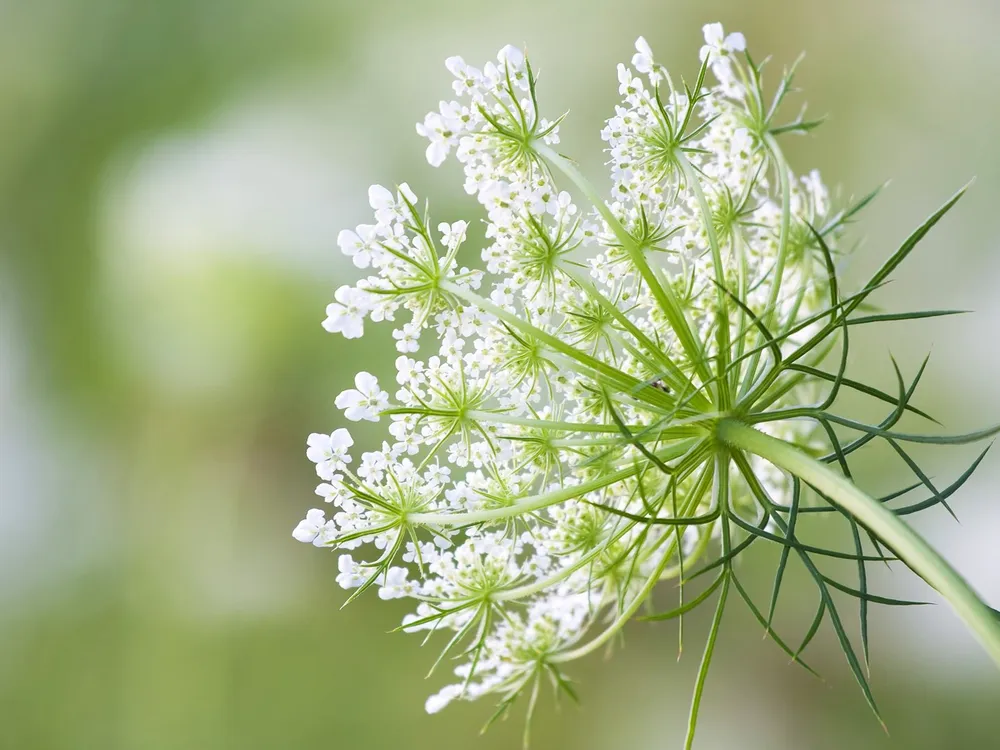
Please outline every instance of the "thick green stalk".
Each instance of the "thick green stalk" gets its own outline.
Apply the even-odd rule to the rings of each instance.
[[[945,598],[981,643],[996,663],[1000,667],[1000,619],[992,609],[983,602],[971,587],[953,567],[904,521],[881,503],[867,495],[848,479],[789,443],[769,436],[735,420],[722,420],[717,427],[717,437],[732,447],[755,454],[798,477],[816,489],[880,538],[913,570]]]
[[[692,750],[701,702],[718,635],[726,605],[731,577],[731,562],[727,562],[722,571],[723,582],[699,669],[689,713],[688,726],[685,742],[685,750]],[[721,514],[722,547],[723,555],[728,557],[731,551],[731,542],[727,515],[729,511],[729,456],[720,454],[715,456],[712,488],[714,497],[714,503]]]

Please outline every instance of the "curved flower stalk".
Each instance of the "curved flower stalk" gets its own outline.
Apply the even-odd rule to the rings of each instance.
[[[713,649],[727,605],[740,598],[779,647],[797,662],[823,623],[830,624],[871,708],[877,710],[866,678],[869,604],[906,604],[869,591],[866,564],[900,560],[943,594],[1000,666],[1000,621],[951,567],[906,525],[905,516],[947,502],[984,456],[947,488],[935,485],[907,451],[911,443],[958,444],[989,438],[998,428],[956,437],[935,437],[898,430],[903,416],[931,419],[911,402],[923,368],[891,394],[851,378],[846,369],[852,328],[951,313],[871,313],[869,299],[961,195],[957,194],[911,235],[861,290],[848,293],[838,282],[842,232],[874,196],[836,207],[815,171],[797,177],[783,158],[780,138],[818,125],[801,117],[781,119],[795,67],[768,93],[742,36],[708,24],[694,82],[675,81],[640,37],[631,66],[617,66],[621,101],[601,132],[611,167],[611,193],[604,198],[557,148],[561,119],[541,115],[535,70],[520,51],[508,46],[481,69],[449,58],[456,101],[444,102],[417,127],[434,167],[454,156],[487,217],[481,271],[459,266],[467,221],[437,224],[408,185],[369,190],[374,222],[340,234],[340,246],[370,277],[337,290],[323,325],[352,339],[363,334],[365,322],[393,321],[397,350],[395,387],[364,371],[335,401],[349,419],[387,422],[389,437],[380,449],[354,457],[348,429],[310,436],[308,454],[323,482],[316,490],[331,510],[310,510],[294,538],[339,551],[337,582],[356,596],[373,587],[383,599],[408,598],[415,607],[399,628],[442,644],[435,666],[457,660],[453,680],[427,700],[432,714],[455,700],[496,696],[499,717],[522,697],[530,719],[543,681],[574,697],[566,664],[612,643],[630,618],[673,619],[714,600],[715,612],[696,685],[687,740],[690,747]],[[771,628],[789,558],[797,558],[815,582],[818,599],[815,621],[800,640],[786,640]],[[875,440],[888,444],[914,476],[914,483],[882,498],[866,494],[851,479],[854,454]],[[755,603],[739,578],[738,557],[759,540],[782,548],[769,603]],[[803,543],[798,532],[812,514],[828,514],[846,523],[854,544],[847,550]],[[844,391],[856,391],[887,405],[887,417],[873,426],[841,416],[833,409]],[[860,650],[840,615],[845,598],[854,600],[860,615]],[[673,609],[656,613],[655,590],[677,597]],[[851,578],[834,577],[830,560],[848,561]]]

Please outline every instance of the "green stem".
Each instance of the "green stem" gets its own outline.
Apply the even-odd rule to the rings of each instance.
[[[773,280],[767,306],[762,316],[768,328],[773,330],[777,312],[777,305],[780,293],[788,249],[791,219],[791,190],[788,177],[789,168],[775,137],[766,133],[763,137],[764,144],[773,158],[781,190],[781,217],[779,233],[779,245],[774,268],[771,273]],[[752,357],[746,371],[747,375],[740,396],[745,396],[756,380],[757,369],[760,359],[760,352],[756,352]]]
[[[869,496],[846,478],[789,443],[772,437],[734,420],[722,420],[717,427],[717,437],[732,447],[753,453],[802,479],[883,540],[902,561],[945,598],[981,643],[996,663],[1000,667],[1000,616],[982,601],[972,588],[954,568],[903,520],[882,504]]]
[[[625,607],[611,625],[591,641],[573,650],[553,656],[550,660],[554,663],[563,663],[583,657],[603,645],[618,632],[622,629],[648,597],[658,582],[663,571],[677,548],[678,537],[670,535],[662,538],[657,546],[667,542],[668,546],[657,566],[627,607]]]
[[[725,291],[726,281],[719,240],[715,228],[711,210],[697,174],[682,150],[676,149],[675,157],[684,174],[685,179],[696,198],[708,238],[712,255],[716,286],[718,311],[717,315],[718,327],[717,380],[716,384],[717,402],[720,409],[727,409],[730,404],[730,395],[728,389],[728,381],[725,375],[731,359],[730,342],[730,323],[728,310],[729,306]]]
[[[600,360],[567,344],[556,336],[536,327],[467,288],[447,281],[440,282],[441,289],[493,315],[512,327],[525,333],[550,347],[557,353],[562,354],[581,365],[622,385],[625,392],[637,391],[637,398],[655,407],[669,408],[673,405],[672,401],[655,389],[641,388],[642,382],[632,376],[628,375]]]
[[[766,134],[763,139],[766,146],[774,159],[782,195],[779,246],[773,274],[774,280],[766,309],[769,320],[773,320],[777,312],[776,308],[780,293],[788,249],[791,218],[791,189],[788,176],[788,165],[776,140],[772,135]]]
[[[693,386],[690,380],[664,350],[663,345],[655,343],[645,334],[619,309],[617,305],[606,297],[587,279],[583,275],[569,271],[565,271],[566,275],[605,310],[630,334],[651,353],[655,355],[659,361],[666,369],[663,377],[669,377],[675,389],[680,393]],[[697,408],[706,409],[710,406],[709,400],[698,392],[691,401]]]
[[[535,143],[534,147],[537,153],[546,159],[566,175],[591,203],[612,230],[634,264],[671,325],[692,364],[704,382],[709,382],[712,378],[704,352],[670,286],[661,284],[653,270],[647,263],[642,250],[590,183],[570,160],[541,143]]]
[[[647,468],[647,463],[638,461],[627,467],[601,476],[591,481],[536,495],[509,506],[464,513],[417,513],[406,516],[406,520],[413,525],[443,525],[453,527],[502,520],[539,510],[549,506],[583,496],[589,493],[640,474]],[[661,461],[669,461],[684,455],[699,440],[691,439],[678,442],[656,455]]]
[[[628,522],[604,545],[596,547],[573,564],[561,569],[552,575],[534,582],[502,591],[492,595],[492,601],[516,601],[553,587],[606,552],[607,548],[616,543],[625,536],[635,527],[637,522]]]
[[[466,415],[469,419],[485,423],[524,426],[544,430],[556,430],[570,432],[612,433],[620,435],[620,428],[614,425],[578,423],[556,420],[548,420],[531,417],[519,417],[506,414],[483,411],[469,411]],[[646,425],[632,425],[629,429],[640,430],[645,429]]]
[[[723,569],[723,583],[699,669],[689,713],[688,727],[685,743],[685,750],[691,750],[694,740],[698,717],[705,684],[712,659],[727,600],[731,576],[731,562],[727,562]],[[713,487],[714,503],[721,513],[722,549],[724,556],[728,557],[731,551],[731,541],[727,515],[729,511],[729,464],[730,460],[728,454],[721,452],[715,456],[713,479]]]
[[[681,556],[680,535],[665,535],[657,544],[650,554],[654,553],[665,542],[670,545],[664,554],[656,568],[630,603],[608,627],[592,640],[572,650],[558,655],[551,660],[555,662],[565,662],[577,659],[590,653],[604,644],[625,626],[642,604],[646,601],[658,582],[664,579],[664,574],[667,569],[667,564],[675,552]],[[706,471],[698,481],[694,490],[685,502],[681,513],[691,513],[699,505],[707,487],[708,474]],[[710,533],[706,532],[705,536],[710,537]]]

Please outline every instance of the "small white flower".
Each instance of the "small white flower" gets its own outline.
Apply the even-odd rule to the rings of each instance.
[[[375,184],[370,186],[368,192],[369,204],[382,224],[380,213],[391,216],[395,209],[395,201],[391,191],[381,185]]]
[[[335,293],[335,302],[329,304],[326,309],[327,318],[321,323],[328,332],[341,333],[344,337],[350,339],[362,337],[364,319],[370,310],[370,296],[367,292],[347,285],[338,288]]]
[[[370,206],[375,212],[376,220],[380,226],[390,225],[399,222],[405,222],[411,213],[407,203],[416,204],[417,198],[406,182],[399,185],[395,198],[388,189],[380,185],[371,185],[368,193]]]
[[[445,66],[456,78],[452,85],[456,95],[461,96],[465,95],[482,96],[478,89],[484,84],[483,73],[476,68],[467,65],[462,57],[454,56],[446,59]]]
[[[313,543],[323,531],[326,524],[325,514],[323,510],[319,509],[312,509],[307,512],[306,517],[296,526],[292,533],[293,537],[297,540],[304,543]]]
[[[617,75],[619,83],[619,94],[623,96],[630,104],[635,105],[642,101],[642,96],[644,89],[641,80],[633,75],[631,70],[624,65],[619,63],[617,69]]]
[[[417,323],[412,322],[405,325],[400,329],[397,329],[392,332],[393,338],[396,339],[396,350],[403,353],[412,353],[418,351],[419,347],[419,338],[421,331],[421,326]]]
[[[376,377],[370,373],[362,371],[355,376],[355,389],[350,389],[343,392],[336,397],[335,404],[337,408],[345,410],[345,417],[351,421],[378,421],[378,414],[388,406],[388,393],[380,389]]]
[[[524,66],[525,58],[523,51],[512,45],[506,45],[498,52],[497,59],[501,66],[505,65],[509,67],[512,73],[520,72]],[[526,82],[523,88],[527,89]]]
[[[441,234],[443,244],[450,250],[457,249],[466,238],[466,231],[469,223],[463,221],[458,221],[451,224],[441,222],[438,226],[438,230]]]
[[[344,554],[338,557],[338,569],[339,573],[336,577],[336,583],[345,589],[356,588],[364,584],[365,578],[358,564],[354,562],[351,555]]]
[[[392,567],[387,572],[378,593],[381,599],[386,600],[403,597],[407,595],[407,579],[409,572],[408,568],[396,567]]]
[[[385,452],[381,451],[373,451],[363,453],[360,467],[357,469],[358,476],[367,481],[378,482],[382,480],[386,468],[389,464],[389,458]]]
[[[424,363],[405,356],[400,356],[394,361],[397,369],[397,382],[401,385],[405,385],[415,380],[423,371]]]
[[[353,260],[356,267],[364,269],[370,266],[376,235],[376,226],[362,224],[357,227],[356,231],[346,230],[341,231],[338,236],[338,244],[342,252]]]
[[[323,498],[325,502],[330,503],[338,502],[344,495],[344,491],[341,484],[335,485],[328,482],[323,482],[318,485],[315,490],[315,494]],[[340,477],[338,475],[334,475],[333,479],[339,481]]]
[[[433,714],[437,713],[462,694],[462,686],[457,684],[453,684],[446,686],[437,693],[430,696],[425,703],[425,709],[428,714]]]
[[[428,483],[435,483],[443,485],[449,481],[451,473],[451,468],[437,464],[432,464],[427,470],[425,474],[425,478]]]
[[[339,428],[329,435],[314,433],[309,436],[307,442],[307,458],[316,464],[317,474],[322,478],[330,480],[351,461],[348,450],[353,444],[353,440],[348,430],[344,428]]]
[[[744,35],[738,31],[725,36],[722,23],[711,23],[703,26],[705,44],[700,51],[700,57],[702,61],[711,56],[726,58],[734,52],[740,52],[746,50],[746,43]]]
[[[663,77],[655,62],[652,50],[644,37],[640,36],[635,43],[636,53],[632,58],[631,62],[633,67],[639,72],[647,75],[651,82],[655,84]]]

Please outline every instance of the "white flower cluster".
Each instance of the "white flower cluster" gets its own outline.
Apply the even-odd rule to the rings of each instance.
[[[384,187],[376,185],[369,189],[369,202],[375,213],[375,224],[360,224],[354,231],[344,230],[339,234],[338,243],[344,254],[352,258],[358,268],[372,267],[378,271],[354,287],[343,286],[335,291],[335,301],[328,306],[324,326],[328,331],[342,333],[347,339],[363,336],[363,321],[368,316],[374,321],[393,320],[399,308],[404,307],[412,313],[412,320],[398,332],[401,351],[411,351],[415,337],[431,315],[447,306],[447,300],[439,285],[446,281],[465,287],[478,288],[482,274],[456,265],[456,256],[465,237],[466,223],[442,224],[438,227],[443,254],[417,208],[418,199],[404,182],[394,195]]]
[[[388,441],[353,461],[348,430],[310,435],[307,454],[323,483],[316,489],[331,511],[311,510],[293,533],[299,541],[341,550],[338,583],[356,594],[374,586],[382,599],[409,598],[415,605],[402,630],[449,633],[444,652],[466,654],[453,682],[427,701],[427,711],[493,692],[505,704],[546,677],[563,686],[562,665],[609,642],[658,584],[713,558],[721,546],[711,438],[711,420],[757,392],[765,359],[774,356],[759,330],[783,331],[782,351],[800,341],[828,291],[827,254],[836,234],[827,193],[815,171],[800,179],[790,174],[770,131],[770,114],[760,102],[759,71],[743,59],[744,38],[708,24],[698,83],[677,88],[641,37],[631,67],[617,67],[621,101],[601,132],[610,159],[611,195],[602,201],[567,159],[554,151],[561,119],[539,115],[534,71],[521,51],[508,46],[481,69],[449,57],[456,101],[444,102],[416,128],[428,140],[427,161],[438,167],[452,153],[464,168],[465,188],[486,210],[485,272],[458,266],[457,257],[469,226],[463,221],[433,226],[406,183],[394,191],[374,185],[369,194],[375,222],[340,233],[340,249],[373,276],[337,290],[323,326],[348,338],[362,336],[364,320],[394,320],[401,307],[412,315],[396,327],[396,388],[386,389],[366,371],[335,401],[348,420],[388,421]],[[762,517],[752,495],[734,483],[729,510],[756,524]],[[761,470],[771,496],[786,503],[790,489],[781,473]],[[771,429],[801,446],[810,436],[785,424]],[[564,173],[587,208],[555,184],[555,174]],[[793,387],[771,398],[771,407],[789,403]],[[415,355],[433,340],[428,357]]]

